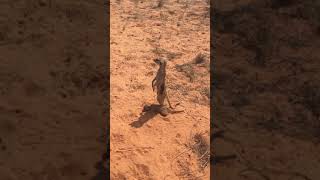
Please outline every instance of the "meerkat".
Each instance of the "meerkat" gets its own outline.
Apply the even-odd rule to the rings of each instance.
[[[182,112],[184,111],[177,111],[171,110],[174,109],[171,104],[167,93],[166,84],[165,77],[166,79],[166,67],[167,63],[166,59],[160,58],[156,58],[158,59],[154,59],[154,62],[159,65],[159,68],[155,78],[152,81],[152,88],[154,92],[156,88],[157,94],[157,100],[160,105],[160,114],[164,116],[168,115],[170,113],[175,113]],[[168,109],[168,108],[164,105],[166,99],[171,109]]]
[[[152,84],[153,91],[157,90],[157,100],[161,106],[163,106],[166,98],[169,105],[171,109],[172,107],[170,101],[167,95],[166,84],[165,77],[166,79],[166,69],[167,61],[164,59],[158,58],[153,61],[160,66],[159,67],[159,68],[155,78],[153,79]]]

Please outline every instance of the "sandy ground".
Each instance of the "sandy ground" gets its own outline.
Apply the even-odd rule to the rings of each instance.
[[[223,161],[214,165],[211,174],[213,179],[236,180],[264,180],[302,180],[319,179],[320,174],[319,137],[319,104],[320,100],[319,61],[320,56],[319,51],[320,44],[319,31],[319,14],[320,6],[313,2],[299,1],[247,1],[243,0],[235,4],[224,2],[217,3],[215,14],[217,25],[213,30],[216,38],[216,58],[214,70],[214,84],[215,88],[214,101],[214,131],[225,130],[224,137],[215,139],[213,146],[216,155],[236,155],[236,158]]]
[[[105,111],[103,102],[106,82],[105,56],[103,53],[107,45],[101,38],[105,35],[104,30],[105,22],[103,21],[104,5],[95,1],[67,1],[59,0],[55,1],[37,0],[0,1],[1,10],[0,15],[0,49],[1,53],[0,66],[0,179],[7,180],[22,179],[26,180],[91,179],[98,173],[96,164],[101,161],[103,153],[105,153]]]
[[[209,146],[209,115],[210,111],[209,100],[210,91],[209,50],[210,31],[209,22],[209,4],[205,1],[198,1],[190,2],[167,0],[160,3],[156,1],[112,0],[111,5],[111,121],[110,145],[111,151],[111,179],[126,179],[130,180],[157,179],[209,179],[209,164],[202,166],[196,151],[191,150],[190,145],[195,134],[200,133]],[[144,104],[151,103],[157,103],[155,95],[150,84],[158,68],[152,60],[157,57],[168,57],[167,77],[168,91],[172,104],[181,103],[176,109],[185,109],[184,113],[173,114],[166,117],[156,114],[141,114]],[[203,62],[196,64],[192,62],[199,53],[203,55]]]

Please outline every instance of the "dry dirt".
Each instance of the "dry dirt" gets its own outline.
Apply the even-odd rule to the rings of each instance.
[[[122,179],[135,180],[152,179],[159,180],[165,179],[169,180],[180,179],[209,179],[209,164],[206,164],[206,153],[209,143],[209,119],[210,107],[209,102],[210,90],[210,63],[209,54],[210,28],[209,5],[207,1],[181,1],[165,0],[161,1],[113,0],[111,4],[111,39],[110,43],[111,49],[111,127],[110,140],[111,156],[110,163],[111,179]],[[166,117],[151,113],[141,114],[144,104],[156,104],[156,97],[150,84],[158,68],[152,60],[158,57],[168,57],[167,78],[168,93],[172,104],[181,103],[176,109],[185,109],[184,113],[172,114]],[[194,142],[192,137],[202,137],[204,142],[201,147],[193,147],[201,141]],[[203,157],[199,157],[199,151],[202,152]],[[195,61],[197,55],[202,56]]]
[[[319,144],[320,136],[319,130],[320,124],[319,120],[320,110],[319,58],[320,36],[319,32],[320,6],[316,1],[294,1],[242,0],[234,4],[223,1],[216,1],[214,21],[217,25],[213,27],[215,44],[214,81],[214,132],[225,130],[224,137],[216,139],[212,145],[216,156],[231,155],[236,155],[236,158],[223,161],[214,165],[211,174],[213,179],[236,180],[312,180],[319,179],[320,158],[319,154],[320,148]]]

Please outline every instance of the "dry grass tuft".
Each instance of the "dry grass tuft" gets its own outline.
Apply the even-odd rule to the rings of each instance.
[[[207,166],[210,160],[210,146],[208,140],[204,137],[203,133],[200,133],[198,132],[191,136],[191,137],[188,142],[188,145],[187,145],[192,151],[194,153],[197,155],[200,168],[203,169]]]
[[[193,59],[193,63],[196,64],[201,64],[206,62],[206,56],[204,54],[200,53]]]
[[[190,63],[186,63],[181,65],[176,65],[175,67],[178,72],[182,72],[189,78],[190,82],[193,82],[195,78],[195,72],[193,67]]]
[[[189,78],[190,82],[194,82],[196,76],[204,76],[208,74],[206,73],[202,74],[204,73],[196,72],[198,69],[199,71],[198,67],[205,67],[209,68],[210,64],[208,62],[208,58],[206,54],[200,53],[192,60],[186,63],[179,65],[177,64],[175,67],[178,72],[182,72]]]

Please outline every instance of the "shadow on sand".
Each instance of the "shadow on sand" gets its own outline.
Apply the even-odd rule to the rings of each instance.
[[[159,114],[160,105],[154,104],[150,105],[145,105],[142,112],[141,113],[140,117],[135,121],[129,124],[133,127],[138,128],[142,127],[145,123],[154,117],[158,114]]]

